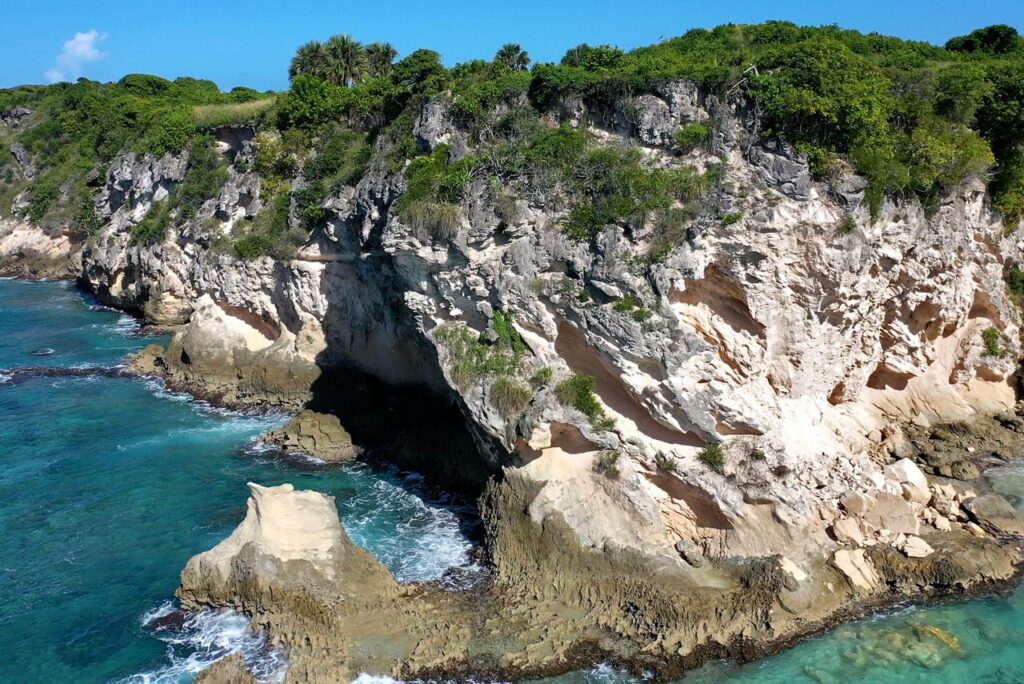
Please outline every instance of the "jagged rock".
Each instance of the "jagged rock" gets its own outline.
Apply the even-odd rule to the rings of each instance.
[[[851,516],[847,516],[838,519],[832,524],[831,528],[835,539],[841,543],[849,543],[857,546],[861,546],[865,544],[873,537],[875,529],[871,527],[860,517]]]
[[[31,181],[35,179],[36,169],[31,157],[25,147],[20,143],[12,143],[9,147],[11,153],[14,157],[27,181]]]
[[[964,502],[963,506],[973,522],[990,534],[1000,535],[1024,536],[1024,521],[1014,507],[1002,496],[995,494],[986,494]]]
[[[766,184],[795,199],[804,200],[810,198],[811,182],[809,170],[805,159],[789,144],[780,140],[769,140],[760,145],[753,146],[748,153],[751,164]]]
[[[312,491],[298,491],[290,483],[271,488],[249,483],[250,496],[245,518],[229,537],[210,550],[193,557],[182,572],[177,594],[186,610],[222,605],[251,606],[278,600],[281,595],[293,595],[293,601],[301,605],[318,596],[387,597],[398,589],[389,572],[368,553],[351,542],[340,523],[333,497]]]
[[[840,500],[840,504],[846,511],[855,516],[862,516],[868,512],[874,504],[874,499],[866,494],[860,493],[853,493]]]
[[[960,460],[952,463],[949,468],[949,476],[959,480],[973,480],[978,479],[981,475],[980,471],[974,463],[964,460]]]
[[[864,549],[842,549],[834,553],[832,561],[835,566],[844,575],[855,590],[869,592],[877,588],[881,580],[870,559],[866,557]]]
[[[278,446],[287,452],[300,452],[327,462],[341,462],[353,460],[360,451],[353,445],[351,437],[342,425],[338,417],[330,414],[318,413],[311,410],[304,410],[294,417],[285,425],[266,434],[260,441]]]
[[[905,458],[884,468],[884,473],[887,478],[903,486],[904,498],[916,503],[925,504],[930,500],[932,495],[929,489],[928,480],[917,465],[909,459]]]
[[[199,673],[194,684],[256,684],[256,680],[246,666],[242,653],[234,653],[217,661]]]
[[[690,565],[694,567],[700,567],[704,565],[705,559],[701,551],[693,543],[686,540],[678,540],[675,545],[675,549],[683,559]]]

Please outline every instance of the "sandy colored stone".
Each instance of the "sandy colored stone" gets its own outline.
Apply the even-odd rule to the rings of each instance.
[[[913,558],[921,558],[926,557],[934,553],[934,549],[926,542],[921,537],[911,535],[905,537],[901,542],[897,544],[897,548],[907,556]]]
[[[866,557],[863,549],[842,549],[833,554],[833,563],[847,579],[855,590],[869,592],[878,587],[880,579],[871,561]]]
[[[919,521],[915,512],[903,497],[881,491],[875,498],[875,504],[868,513],[864,515],[864,520],[875,528],[888,530],[895,534],[917,534],[919,530]]]
[[[908,458],[904,458],[891,465],[884,467],[884,473],[886,478],[901,485],[906,499],[916,503],[927,504],[931,497],[928,480],[917,464]]]

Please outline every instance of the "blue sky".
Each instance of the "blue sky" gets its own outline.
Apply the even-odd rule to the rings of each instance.
[[[288,59],[301,42],[347,32],[364,41],[391,41],[403,55],[423,46],[440,51],[449,65],[472,58],[489,58],[503,42],[520,42],[537,61],[555,61],[570,47],[580,43],[611,43],[627,49],[681,34],[690,28],[781,19],[812,25],[830,24],[938,43],[990,23],[1008,23],[1024,32],[1024,0],[862,0],[858,1],[682,0],[655,2],[644,0],[521,0],[517,2],[394,0],[352,2],[348,0],[246,0],[178,0],[170,2],[112,2],[76,0],[36,0],[29,2],[6,2],[0,17],[0,87],[85,76],[97,80],[115,80],[127,73],[151,73],[170,78],[187,75],[215,80],[223,89],[241,84],[262,89],[285,88]]]

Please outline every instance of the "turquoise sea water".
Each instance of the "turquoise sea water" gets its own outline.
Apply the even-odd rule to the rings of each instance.
[[[165,391],[157,382],[100,374],[64,378],[47,371],[10,373],[9,369],[26,366],[111,368],[128,353],[160,338],[138,338],[135,324],[128,316],[103,309],[68,284],[0,280],[0,646],[0,682],[188,682],[208,662],[232,649],[241,649],[271,682],[280,671],[280,654],[266,651],[258,635],[248,634],[244,617],[208,613],[173,631],[153,632],[152,619],[170,612],[178,574],[188,558],[223,539],[244,516],[248,480],[270,485],[286,482],[335,495],[350,535],[406,580],[452,578],[448,568],[461,567],[463,579],[479,571],[471,562],[473,510],[423,488],[416,477],[366,467],[332,468],[282,459],[272,451],[253,449],[251,438],[283,421],[281,416],[245,415],[218,410]],[[784,653],[746,666],[715,662],[685,678],[687,683],[736,682],[944,682],[1024,683],[1024,591],[1012,595],[925,608],[909,607],[844,626]],[[996,486],[1019,501],[1024,497],[1024,462],[1000,470]],[[604,666],[558,678],[558,682],[631,682],[635,679]]]
[[[450,566],[464,566],[472,573],[469,511],[424,492],[416,478],[366,467],[326,468],[310,463],[282,460],[275,452],[250,449],[251,438],[284,421],[282,416],[246,415],[217,410],[163,390],[157,381],[105,376],[51,377],[44,373],[4,373],[4,369],[27,366],[108,367],[122,362],[126,354],[160,338],[140,338],[130,317],[100,308],[68,284],[0,280],[0,646],[0,682],[190,681],[201,666],[227,649],[242,648],[257,658],[259,640],[245,632],[246,620],[234,615],[206,615],[183,630],[155,635],[145,624],[153,616],[168,612],[179,572],[190,557],[222,540],[244,517],[248,480],[271,486],[285,482],[335,495],[350,535],[406,580],[439,579]],[[262,663],[269,671],[275,660],[265,657]]]

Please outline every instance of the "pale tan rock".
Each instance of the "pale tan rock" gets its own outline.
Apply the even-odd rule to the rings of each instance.
[[[984,529],[976,523],[972,522],[967,522],[962,525],[968,532],[974,536],[979,537],[984,537],[988,536]]]
[[[933,525],[939,530],[944,531],[952,531],[952,525],[950,521],[947,517],[938,514],[935,518]]]
[[[902,494],[907,500],[921,504],[926,504],[932,496],[927,478],[917,465],[908,458],[904,458],[891,465],[885,467],[884,472],[887,478],[901,485]]]
[[[781,557],[779,563],[780,569],[790,577],[794,581],[798,584],[803,582],[808,577],[807,573],[787,557]]]
[[[878,494],[875,498],[875,504],[872,508],[864,517],[867,522],[879,530],[886,529],[894,533],[917,534],[919,530],[919,520],[908,502],[899,496],[883,492]]]
[[[867,494],[859,493],[852,493],[840,500],[840,505],[848,512],[852,515],[859,516],[865,515],[871,508],[874,504],[874,499]]]
[[[873,530],[868,528],[864,520],[856,517],[847,516],[838,519],[833,523],[831,528],[835,539],[841,543],[853,544],[857,546],[862,545],[873,535]]]
[[[930,555],[935,551],[932,547],[920,537],[911,535],[907,537],[896,547],[908,557],[917,558],[922,558]]]
[[[833,563],[843,574],[854,589],[859,591],[870,592],[879,586],[880,578],[871,561],[867,558],[863,549],[843,549],[835,552],[833,556]]]

